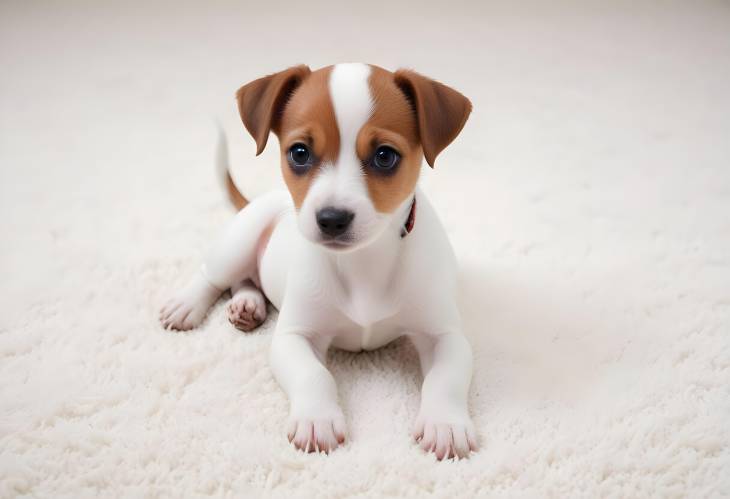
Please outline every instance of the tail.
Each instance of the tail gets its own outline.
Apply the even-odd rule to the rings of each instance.
[[[219,122],[217,125],[218,131],[218,137],[216,149],[216,164],[217,174],[228,197],[233,206],[239,211],[247,205],[248,201],[238,189],[235,184],[230,174],[227,137],[222,127]]]

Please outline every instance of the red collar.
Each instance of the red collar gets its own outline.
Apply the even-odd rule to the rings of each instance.
[[[401,231],[401,238],[403,238],[407,235],[413,230],[415,222],[416,212],[416,199],[414,195],[414,197],[410,209],[408,217],[405,222]]]

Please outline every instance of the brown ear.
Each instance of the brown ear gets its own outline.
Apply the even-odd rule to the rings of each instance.
[[[413,105],[417,115],[420,139],[426,161],[432,168],[437,155],[455,139],[465,124],[472,108],[471,102],[459,92],[445,85],[410,70],[399,70],[394,73],[395,82],[407,96]]]
[[[311,72],[308,66],[300,65],[260,78],[241,87],[236,94],[239,112],[244,125],[256,142],[257,148],[256,156],[262,153],[266,145],[270,131],[278,132],[279,121],[285,105],[292,93]]]

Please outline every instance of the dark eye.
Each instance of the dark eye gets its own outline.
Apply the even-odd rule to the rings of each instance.
[[[291,166],[296,172],[301,173],[307,170],[312,163],[312,155],[308,147],[301,143],[297,143],[290,147],[288,154],[288,160]]]
[[[388,146],[381,146],[376,149],[372,162],[374,167],[384,172],[392,170],[396,167],[400,159],[400,155],[392,148]]]

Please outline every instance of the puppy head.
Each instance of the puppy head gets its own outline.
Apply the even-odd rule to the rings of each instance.
[[[270,130],[279,137],[283,177],[296,205],[299,229],[308,240],[334,250],[354,249],[368,244],[389,227],[402,225],[414,191],[423,158],[433,167],[436,157],[461,131],[471,110],[471,104],[467,98],[449,87],[409,70],[400,70],[393,73],[378,67],[364,64],[339,64],[312,72],[307,66],[298,66],[254,81],[240,88],[237,93],[239,111],[244,124],[255,140],[258,155],[264,150]]]

